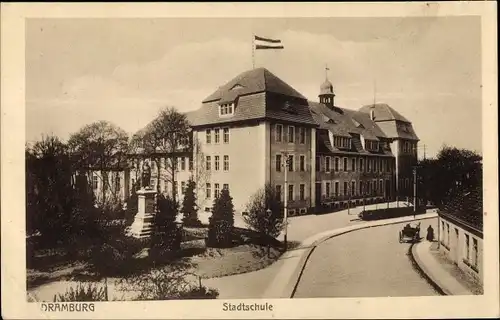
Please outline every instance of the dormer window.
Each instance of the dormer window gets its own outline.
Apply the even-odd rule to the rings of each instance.
[[[235,84],[230,90],[235,90],[244,88],[243,86],[239,84]]]
[[[352,119],[352,121],[357,128],[363,128],[363,127],[359,122],[354,119]]]
[[[365,146],[366,150],[373,151],[378,151],[379,149],[379,142],[377,141],[369,140],[365,140]]]
[[[220,115],[222,116],[229,115],[233,115],[234,113],[234,103],[224,103],[220,105]]]
[[[297,114],[297,112],[295,108],[291,102],[287,101],[285,101],[282,107],[282,110],[289,113],[293,114]]]
[[[351,138],[343,137],[334,137],[334,145],[336,148],[345,149],[351,149]]]

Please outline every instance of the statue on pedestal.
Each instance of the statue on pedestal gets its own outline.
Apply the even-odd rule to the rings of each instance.
[[[143,165],[142,170],[142,187],[145,188],[150,188],[151,178],[151,168],[147,160],[146,160]]]

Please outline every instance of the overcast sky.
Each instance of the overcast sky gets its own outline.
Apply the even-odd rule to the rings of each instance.
[[[53,133],[64,139],[84,125],[101,119],[110,121],[131,133],[145,126],[163,106],[174,106],[183,112],[199,108],[203,99],[239,73],[252,68],[252,35],[282,39],[285,50],[256,52],[256,67],[265,67],[310,99],[316,101],[320,84],[325,80],[325,64],[330,68],[329,77],[335,88],[337,105],[354,110],[373,101],[387,103],[411,121],[429,156],[434,155],[444,143],[481,152],[481,27],[479,17],[463,17],[432,18],[366,18],[216,19],[185,18],[170,19],[29,19],[26,26],[26,140],[37,140],[44,134]]]

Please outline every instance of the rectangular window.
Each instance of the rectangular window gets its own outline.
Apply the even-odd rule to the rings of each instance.
[[[346,157],[344,157],[343,160],[343,171],[348,171],[348,161]]]
[[[379,180],[379,192],[382,196],[384,194],[383,181],[384,180]]]
[[[209,144],[211,143],[211,129],[207,129],[206,132],[206,143]]]
[[[288,200],[293,201],[294,199],[294,185],[290,184],[288,187]]]
[[[178,194],[178,181],[174,181],[173,188],[173,192],[176,194]]]
[[[339,182],[337,182],[339,181],[335,182],[334,186],[334,190],[335,196],[338,196],[339,194]]]
[[[318,156],[316,156],[316,172],[320,172],[321,170],[321,158]]]
[[[364,160],[365,159],[361,158],[359,160],[359,171],[362,172],[364,171]]]
[[[467,234],[465,234],[465,260],[469,261],[470,259],[470,250],[469,235]]]
[[[330,197],[330,182],[326,182],[325,185],[325,191],[326,197]]]
[[[206,170],[209,171],[211,170],[211,156],[206,156]]]
[[[300,171],[303,172],[305,171],[305,157],[306,156],[302,155],[300,157]]]
[[[219,130],[218,128],[214,130],[215,139],[214,139],[216,144],[218,144],[220,141],[220,128]]]
[[[299,143],[301,144],[305,144],[306,142],[306,129],[302,127],[300,127],[299,130]]]
[[[325,170],[326,172],[330,172],[331,170],[331,160],[330,156],[326,156],[325,159]]]
[[[373,160],[373,172],[377,172],[378,164],[378,160],[380,160],[376,158],[374,159]]]
[[[282,155],[280,154],[276,154],[276,170],[277,172],[281,172],[282,160]]]
[[[181,170],[184,171],[185,171],[186,167],[185,158],[183,157],[182,156],[180,160]]]
[[[289,155],[288,158],[288,170],[291,172],[295,171],[294,170],[294,157],[293,155]]]
[[[450,241],[450,227],[448,223],[447,226],[447,234],[446,243],[449,247]]]
[[[219,184],[217,183],[215,183],[214,186],[214,194],[215,198],[218,198],[220,194]]]
[[[276,185],[276,195],[277,197],[281,202],[282,198],[282,186],[280,185]]]
[[[386,167],[386,172],[391,172],[391,161],[390,159],[386,159],[386,163],[385,161]]]
[[[334,171],[337,172],[339,171],[339,159],[340,158],[336,157],[334,159]]]
[[[220,158],[219,156],[215,156],[214,159],[215,171],[219,171],[220,167],[219,158]]]
[[[367,172],[370,172],[371,170],[371,160],[373,159],[367,159]]]
[[[117,175],[115,177],[115,189],[116,191],[120,191],[121,187],[120,189],[121,185],[120,177],[121,176]]]
[[[351,183],[351,188],[350,193],[351,195],[355,195],[356,193],[356,183],[357,182],[353,181]]]
[[[347,195],[348,193],[348,183],[346,182],[343,183],[343,189],[344,187],[343,192],[344,190],[344,195]]]
[[[383,172],[384,162],[383,164],[384,159],[379,159],[379,172]]]
[[[192,171],[194,166],[193,159],[192,157],[189,157],[189,171]]]
[[[223,184],[223,189],[225,190],[229,190],[229,184]]]
[[[305,200],[305,184],[300,184],[299,188],[299,192],[300,200]]]
[[[186,183],[187,182],[183,181],[181,183],[181,193],[184,193],[185,191]]]
[[[224,128],[223,131],[223,142],[225,143],[229,143],[229,128]]]
[[[359,184],[359,195],[364,195],[363,185],[363,181],[360,181]]]
[[[293,126],[288,126],[288,143],[294,143],[295,139],[295,127]]]
[[[445,224],[443,220],[441,223],[441,237],[440,241],[443,245],[444,243],[444,239],[443,241],[444,237],[445,229]]]
[[[473,238],[473,253],[474,259],[473,263],[474,267],[478,268],[478,261],[479,257],[478,252],[478,240],[475,238]]]
[[[93,178],[93,188],[94,190],[98,189],[98,176],[94,175]]]
[[[229,171],[230,166],[229,165],[229,157],[228,155],[224,155],[224,159],[223,170],[225,171]]]
[[[351,171],[355,172],[356,170],[356,158],[352,158],[351,161]]]
[[[283,132],[283,126],[281,124],[277,124],[276,127],[276,133],[275,131],[276,135],[275,138],[276,142],[282,142]]]

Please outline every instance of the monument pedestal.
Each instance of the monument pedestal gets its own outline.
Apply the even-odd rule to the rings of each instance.
[[[144,189],[144,188],[137,191],[138,201],[138,211],[131,226],[128,228],[127,233],[130,236],[140,239],[150,237],[153,230],[155,213],[156,197],[157,191],[150,189]]]

